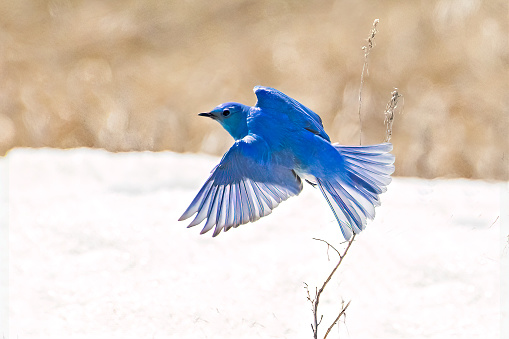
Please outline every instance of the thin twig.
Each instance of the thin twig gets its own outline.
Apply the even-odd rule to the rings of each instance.
[[[345,314],[346,310],[350,304],[351,301],[350,301],[345,305],[347,306],[342,307],[341,311],[340,312],[334,321],[327,330],[324,336],[324,339],[328,336],[329,333],[339,320],[342,315]]]
[[[316,304],[318,304],[318,301],[321,294],[328,283],[331,279],[334,274],[339,267],[348,251],[351,246],[352,245],[355,238],[355,234],[354,234],[351,239],[350,239],[346,248],[342,255],[340,255],[340,258],[337,264],[328,277],[325,281],[321,288],[318,290]]]
[[[315,297],[311,299],[308,286],[305,282],[305,288],[307,292],[308,299],[312,304],[313,322],[311,325],[313,332],[314,338],[318,339],[318,328],[323,318],[323,314],[320,318],[320,321],[318,321],[318,308],[320,297],[324,290],[327,285],[341,264],[349,249],[353,243],[355,238],[355,233],[348,242],[348,244],[343,253],[339,252],[335,247],[326,241],[318,238],[313,238],[313,239],[324,242],[330,247],[334,249],[339,256],[339,261],[329,275],[323,284],[320,289],[315,290]],[[328,329],[326,336],[330,330],[337,322],[348,306],[350,302],[349,302],[346,307],[342,309],[342,310],[336,319]]]
[[[374,39],[377,32],[377,26],[379,22],[379,19],[374,19],[373,26],[370,32],[370,35],[367,40],[367,45],[362,47],[364,54],[364,61],[363,68],[361,74],[361,79],[359,91],[359,109],[358,111],[360,128],[359,135],[359,144],[362,145],[362,124],[361,115],[362,97],[362,93],[364,81],[364,74],[369,75],[368,66],[368,57],[371,50],[374,46]]]
[[[317,238],[313,238],[311,239],[324,242],[328,245],[328,249],[329,247],[333,249],[334,249],[337,254],[338,254],[340,258],[341,256],[341,255],[339,251],[332,245],[326,241],[322,239]]]
[[[489,227],[490,228],[496,223],[500,216],[497,216],[497,218],[495,220]]]

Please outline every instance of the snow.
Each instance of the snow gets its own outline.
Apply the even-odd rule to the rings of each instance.
[[[307,185],[301,195],[281,204],[271,215],[213,238],[208,234],[199,236],[200,226],[187,229],[187,223],[177,221],[220,158],[210,156],[172,153],[110,153],[100,150],[15,149],[0,161],[1,264],[3,281],[0,336],[15,338],[310,338],[312,313],[304,287],[305,281],[312,289],[322,283],[334,265],[337,256],[323,243],[311,238],[321,238],[341,248],[340,230],[319,191]],[[328,338],[508,338],[507,313],[508,308],[509,198],[507,183],[463,180],[429,180],[396,177],[384,195],[375,220],[356,239],[337,275],[324,292],[319,310],[324,316],[320,336],[339,311],[341,300],[352,301],[345,320],[333,329]],[[8,290],[4,286],[8,266]]]

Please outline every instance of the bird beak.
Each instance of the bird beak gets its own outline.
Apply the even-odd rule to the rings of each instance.
[[[214,119],[215,117],[212,113],[208,112],[203,112],[205,113],[199,113],[198,115],[200,116],[209,117]]]

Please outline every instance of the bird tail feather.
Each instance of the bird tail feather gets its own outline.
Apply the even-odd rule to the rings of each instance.
[[[380,205],[379,195],[387,190],[386,186],[392,181],[390,176],[394,171],[394,156],[389,153],[392,149],[392,143],[383,143],[378,145],[360,146],[344,146],[337,144],[333,144],[334,148],[341,154],[344,161],[343,172],[333,178],[317,178],[317,182],[322,193],[327,201],[339,224],[344,237],[349,240],[353,233],[358,234],[365,228],[367,219],[375,219],[375,207]]]

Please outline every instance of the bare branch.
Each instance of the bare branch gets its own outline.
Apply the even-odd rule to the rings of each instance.
[[[343,307],[342,305],[342,308],[340,312],[334,321],[327,330],[324,336],[324,339],[328,336],[329,333],[332,329],[337,323],[342,315],[345,314],[346,310],[350,304],[351,301],[350,301]]]
[[[318,308],[320,297],[324,290],[327,285],[341,264],[349,249],[353,243],[355,238],[355,233],[348,242],[347,246],[343,252],[338,251],[335,247],[326,241],[318,238],[312,238],[315,240],[321,241],[327,244],[328,248],[333,248],[339,256],[338,262],[327,278],[324,282],[320,289],[316,288],[315,292],[315,296],[316,297],[312,298],[309,292],[309,287],[307,283],[304,283],[307,294],[307,299],[312,303],[313,322],[311,325],[313,332],[314,338],[318,339],[318,328],[321,323],[323,319],[323,315],[320,316],[320,320],[318,320]],[[344,307],[343,307],[334,321],[327,331],[326,337],[330,330],[339,320],[341,316],[345,313],[346,309],[350,303],[350,302]]]
[[[350,239],[346,248],[342,255],[340,255],[340,258],[337,264],[328,277],[322,286],[318,291],[316,301],[316,305],[318,305],[319,298],[324,289],[334,274],[341,264],[343,260],[349,249],[353,243],[355,238],[355,234],[354,234],[351,239]]]
[[[322,239],[317,238],[313,238],[313,240],[321,241],[326,243],[328,246],[328,250],[329,248],[329,247],[335,250],[335,251],[339,256],[340,258],[341,256],[341,255],[339,251],[332,245],[326,241]],[[328,252],[327,253],[328,255]]]

